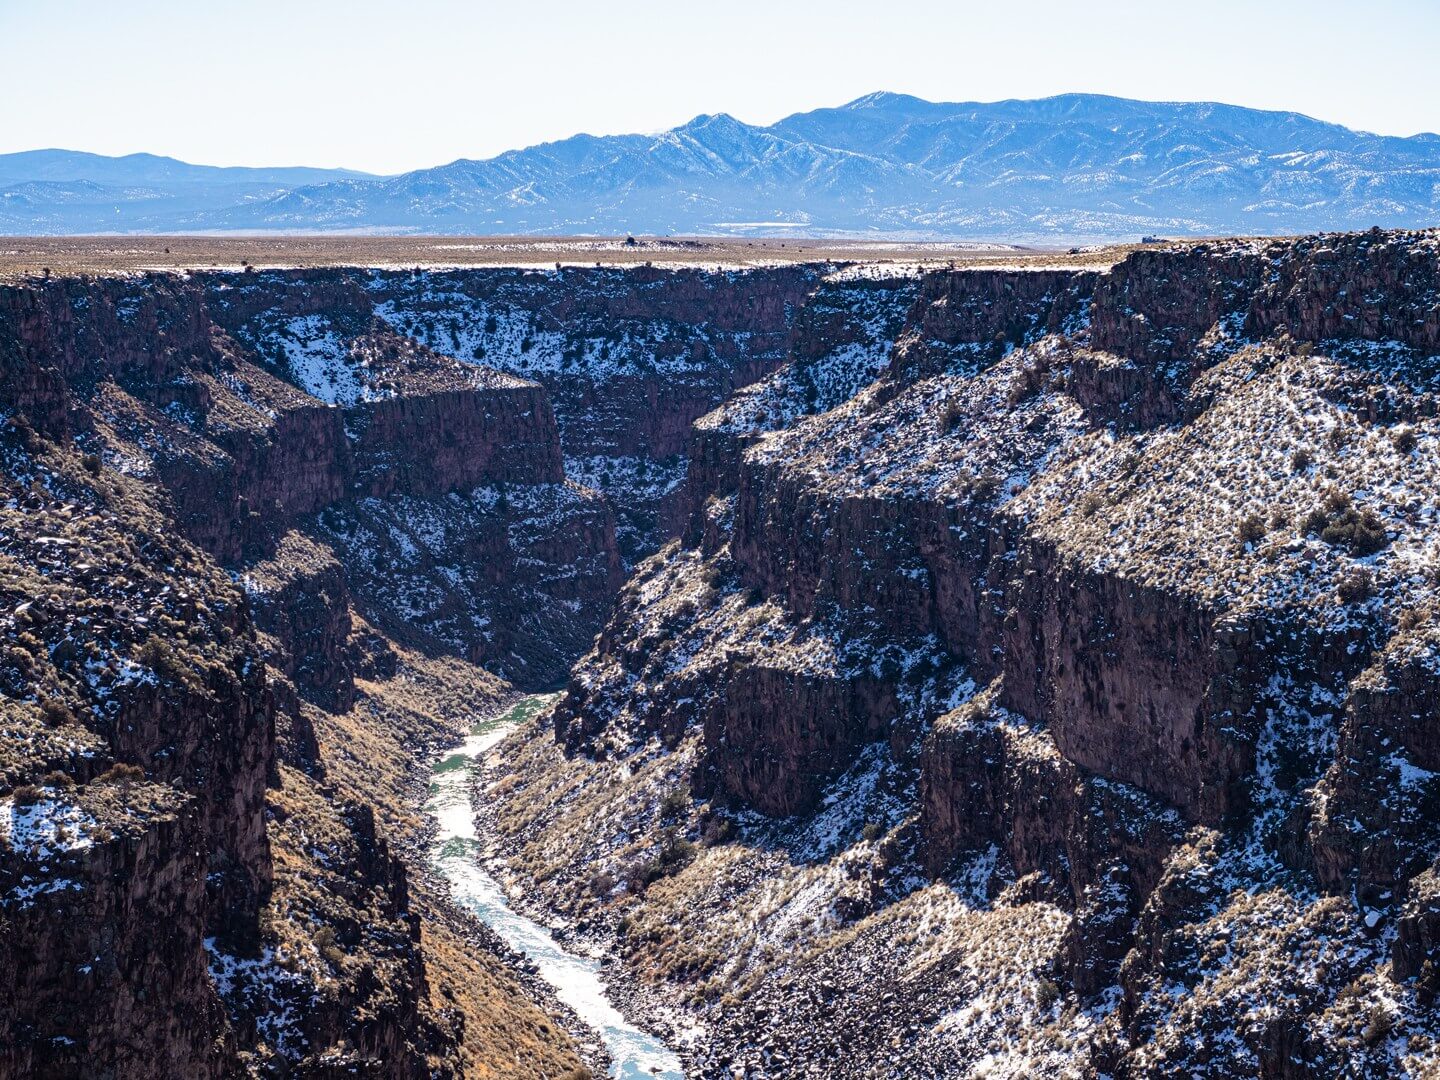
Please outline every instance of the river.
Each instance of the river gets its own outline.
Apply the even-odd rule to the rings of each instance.
[[[567,952],[544,926],[512,910],[499,883],[479,864],[479,844],[469,797],[470,775],[477,759],[516,726],[548,704],[550,697],[536,696],[525,699],[505,713],[479,724],[457,749],[452,750],[434,766],[431,794],[425,808],[438,825],[431,862],[450,884],[453,898],[494,930],[507,943],[534,962],[541,977],[553,987],[558,998],[574,1010],[584,1022],[597,1031],[612,1058],[611,1076],[617,1080],[685,1080],[679,1059],[661,1041],[628,1023],[607,997],[597,961]]]

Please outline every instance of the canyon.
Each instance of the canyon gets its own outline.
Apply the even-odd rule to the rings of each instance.
[[[1431,1076],[1440,1052],[1439,506],[1440,234],[1371,232],[1158,245],[1070,264],[1063,258],[965,267],[844,258],[704,266],[304,267],[14,275],[0,284],[0,624],[0,988],[0,1076],[586,1076],[609,1066],[586,1026],[507,944],[457,906],[428,862],[427,767],[524,693],[562,692],[479,758],[469,785],[485,869],[569,950],[596,957],[630,1021],[666,1038],[692,1077]]]

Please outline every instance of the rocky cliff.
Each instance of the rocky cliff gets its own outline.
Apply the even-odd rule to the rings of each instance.
[[[696,426],[693,521],[685,537],[640,566],[553,715],[511,746],[517,762],[488,818],[505,838],[516,881],[625,954],[629,971],[661,1001],[685,996],[697,1076],[992,1075],[1231,1076],[1416,1075],[1438,1052],[1432,1009],[1435,752],[1435,461],[1440,242],[1433,233],[1374,233],[1280,241],[1225,241],[1134,254],[1106,273],[939,272],[919,281],[882,366],[861,349],[848,396],[786,411],[741,408],[773,392],[756,388]]]
[[[0,913],[6,1003],[0,1007],[0,1074],[21,1076],[450,1075],[495,1068],[548,1077],[580,1065],[563,1027],[531,1000],[506,957],[469,933],[432,884],[413,881],[400,849],[424,851],[411,803],[418,764],[511,692],[505,682],[455,657],[495,660],[482,629],[506,647],[506,669],[544,679],[584,644],[577,636],[600,619],[619,570],[611,515],[599,497],[564,481],[558,431],[543,387],[445,357],[373,320],[343,279],[306,290],[242,275],[43,280],[0,289],[3,491],[4,753],[0,761]],[[278,360],[254,326],[296,317],[335,344],[326,368]],[[457,593],[482,580],[488,592],[447,599],[457,621],[415,625],[438,580]],[[439,543],[455,531],[442,563],[417,559],[416,543]],[[353,521],[384,532],[390,545],[366,544]]]
[[[818,268],[803,266],[741,270],[664,270],[646,266],[624,271],[606,268],[376,275],[370,283],[379,314],[393,325],[443,351],[541,383],[550,394],[559,423],[568,476],[605,493],[616,510],[620,549],[628,564],[648,554],[683,527],[685,462],[692,422],[786,361],[796,323],[819,279]]]
[[[686,1049],[696,1076],[1298,1076],[1423,1074],[1439,1051],[1437,889],[1436,439],[1440,437],[1440,240],[1432,233],[1373,233],[1276,241],[1225,241],[1136,252],[1108,272],[802,267],[757,271],[292,271],[41,280],[0,289],[0,543],[4,751],[0,766],[0,1072],[24,1075],[561,1075],[581,1064],[554,1013],[422,873],[415,764],[520,686],[569,685],[554,710],[507,745],[508,769],[477,789],[511,883],[593,945],[616,949],[631,1002]]]
[[[727,495],[737,487],[742,452],[762,434],[787,427],[801,417],[834,408],[855,395],[877,376],[886,364],[921,284],[920,275],[901,269],[856,266],[839,269],[824,276],[795,318],[788,361],[770,376],[736,392],[718,408],[697,420],[690,434],[684,491],[686,521],[692,532],[704,524],[699,515],[710,497]]]
[[[4,726],[0,889],[7,992],[0,1014],[0,1068],[10,1075],[233,1075],[237,1049],[208,969],[205,943],[244,954],[259,948],[261,912],[272,889],[272,855],[264,821],[267,776],[273,762],[273,708],[243,595],[213,563],[174,534],[169,519],[156,506],[155,490],[106,469],[12,415],[4,433]]]

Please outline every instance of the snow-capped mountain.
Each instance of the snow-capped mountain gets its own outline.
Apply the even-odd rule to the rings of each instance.
[[[324,170],[210,170],[143,155],[114,159],[56,153],[0,156],[0,230],[13,233],[198,229],[370,230],[468,233],[797,233],[1048,240],[1129,238],[1146,231],[1170,234],[1271,233],[1433,224],[1440,219],[1440,138],[1430,133],[1402,139],[1358,132],[1296,114],[1209,103],[1155,103],[1077,93],[1032,101],[944,104],[879,92],[842,106],[793,115],[767,127],[748,125],[726,114],[704,115],[661,134],[574,138],[388,177]]]

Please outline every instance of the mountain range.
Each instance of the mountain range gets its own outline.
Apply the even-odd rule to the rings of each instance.
[[[1302,115],[1211,103],[1159,103],[1083,94],[990,103],[938,103],[882,91],[836,107],[795,114],[766,127],[747,124],[726,114],[704,115],[659,134],[584,136],[391,176],[310,168],[214,168],[146,154],[114,158],[57,149],[0,155],[0,234],[246,231],[502,234],[658,234],[854,236],[1055,241],[1132,239],[1139,235],[1277,234],[1370,227],[1417,227],[1440,222],[1440,135],[1400,138],[1359,132]]]

